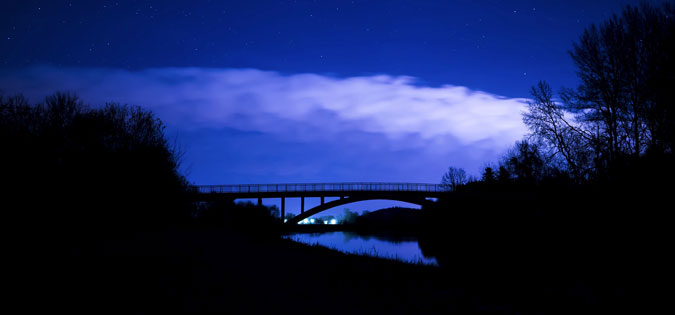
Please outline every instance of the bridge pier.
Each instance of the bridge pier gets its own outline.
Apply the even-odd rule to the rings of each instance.
[[[285,199],[283,196],[281,199],[281,215],[282,223],[285,218]]]
[[[262,198],[258,198],[258,206],[262,206]]]
[[[321,205],[325,204],[324,203],[324,196],[321,196]]]
[[[304,197],[301,197],[301,213],[304,213]]]

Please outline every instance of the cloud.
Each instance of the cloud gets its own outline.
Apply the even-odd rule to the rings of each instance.
[[[417,134],[423,139],[452,136],[464,144],[485,141],[510,142],[526,133],[519,114],[524,109],[525,99],[506,98],[460,86],[425,87],[415,86],[413,78],[382,75],[361,77],[341,78],[310,74],[283,75],[273,72],[250,69],[162,68],[137,71],[111,69],[62,69],[46,67],[36,67],[24,71],[12,78],[3,77],[2,84],[9,90],[15,90],[39,97],[57,90],[75,91],[87,100],[97,103],[112,101],[142,105],[162,113],[169,122],[192,128],[216,127],[228,127],[274,133],[292,133],[298,124],[315,127],[319,133],[332,134],[350,130],[357,130],[384,134],[394,139],[410,134]]]
[[[457,163],[475,166],[478,162],[467,159],[492,158],[527,132],[519,114],[524,110],[526,100],[504,97],[459,86],[446,85],[438,87],[418,86],[412,77],[380,75],[342,78],[315,74],[296,74],[286,75],[275,72],[252,69],[176,68],[158,68],[135,71],[117,69],[34,67],[26,69],[0,72],[0,87],[7,93],[21,92],[36,101],[57,90],[75,92],[92,105],[114,102],[134,104],[154,110],[170,127],[183,130],[224,129],[258,133],[293,142],[315,143],[341,141],[346,146],[352,145],[369,152],[375,148],[381,148],[382,154],[393,151],[418,150],[420,157],[434,160],[462,150],[474,151],[461,153],[464,160]],[[369,142],[357,138],[367,136],[378,140]]]

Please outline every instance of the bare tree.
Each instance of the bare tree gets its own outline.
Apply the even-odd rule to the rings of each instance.
[[[447,189],[447,190],[454,191],[456,190],[458,186],[466,184],[467,180],[467,176],[465,170],[461,168],[449,167],[447,172],[443,176],[441,181],[441,185]]]
[[[580,84],[576,89],[563,89],[560,93],[560,102],[554,101],[550,86],[545,82],[540,82],[530,90],[534,99],[528,104],[528,111],[523,114],[523,119],[536,143],[540,144],[550,163],[560,166],[576,179],[586,178],[593,174],[603,176],[611,174],[613,169],[619,169],[646,153],[665,154],[673,152],[673,135],[675,131],[675,99],[672,89],[675,83],[675,8],[668,3],[658,8],[644,2],[641,6],[627,6],[620,15],[615,15],[598,26],[593,25],[586,29],[570,51],[570,55],[576,66]]]
[[[532,132],[531,136],[535,138],[538,142],[543,143],[548,151],[548,160],[554,160],[560,156],[565,168],[576,178],[580,177],[588,170],[587,166],[591,145],[595,141],[592,133],[569,121],[570,113],[566,112],[562,105],[553,101],[553,95],[550,86],[545,81],[541,81],[531,89],[533,100],[528,103],[528,111],[523,114],[523,121]],[[520,144],[520,148],[525,147],[530,144],[525,142]]]
[[[579,121],[590,125],[599,132],[601,148],[600,154],[607,165],[612,165],[624,157],[630,155],[637,157],[648,149],[664,152],[672,149],[672,136],[666,130],[672,131],[673,106],[672,87],[675,82],[674,47],[675,33],[674,8],[666,3],[661,9],[644,3],[639,6],[627,6],[619,16],[615,15],[600,25],[587,28],[574,46],[570,54],[578,69],[578,73],[581,83],[577,89],[565,91],[567,108],[578,114]]]

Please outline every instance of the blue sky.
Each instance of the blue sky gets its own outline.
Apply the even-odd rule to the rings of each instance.
[[[414,76],[424,85],[454,84],[511,97],[526,97],[531,82],[548,77],[554,86],[574,84],[574,71],[566,52],[585,26],[604,20],[623,6],[637,1],[614,0],[606,1],[336,1],[10,1],[2,3],[1,40],[12,48],[1,53],[1,65],[6,68],[18,68],[38,64],[64,66],[136,69],[171,67],[251,68],[291,74],[300,73],[326,74],[342,77],[380,74]]]
[[[3,1],[0,6],[0,89],[6,94],[23,93],[35,102],[57,90],[76,92],[94,107],[107,102],[130,103],[153,110],[167,124],[167,134],[185,150],[183,172],[195,184],[362,181],[438,182],[447,166],[459,166],[476,175],[484,164],[497,161],[504,151],[527,132],[520,119],[529,88],[540,80],[547,80],[555,88],[576,85],[575,70],[567,52],[586,26],[603,21],[632,1],[151,1]]]

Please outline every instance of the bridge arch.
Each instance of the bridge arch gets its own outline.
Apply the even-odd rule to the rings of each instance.
[[[286,224],[296,224],[301,221],[321,212],[343,205],[362,201],[375,200],[386,200],[406,202],[418,205],[423,206],[430,201],[425,198],[421,197],[389,196],[385,197],[379,196],[355,196],[353,197],[348,197],[339,199],[324,203],[300,213],[287,221]]]
[[[285,218],[285,198],[301,198],[301,213],[289,220],[286,224],[293,224],[326,210],[342,205],[360,201],[373,200],[387,200],[407,202],[423,206],[428,202],[426,198],[436,198],[447,195],[449,191],[446,186],[436,184],[418,183],[388,183],[366,182],[353,182],[349,183],[261,184],[225,185],[205,185],[191,186],[197,200],[204,201],[216,198],[243,199],[258,199],[258,204],[262,204],[262,198],[281,198],[281,217]],[[304,199],[311,197],[321,197],[321,205],[304,211]],[[324,204],[325,197],[339,197],[341,198]]]

